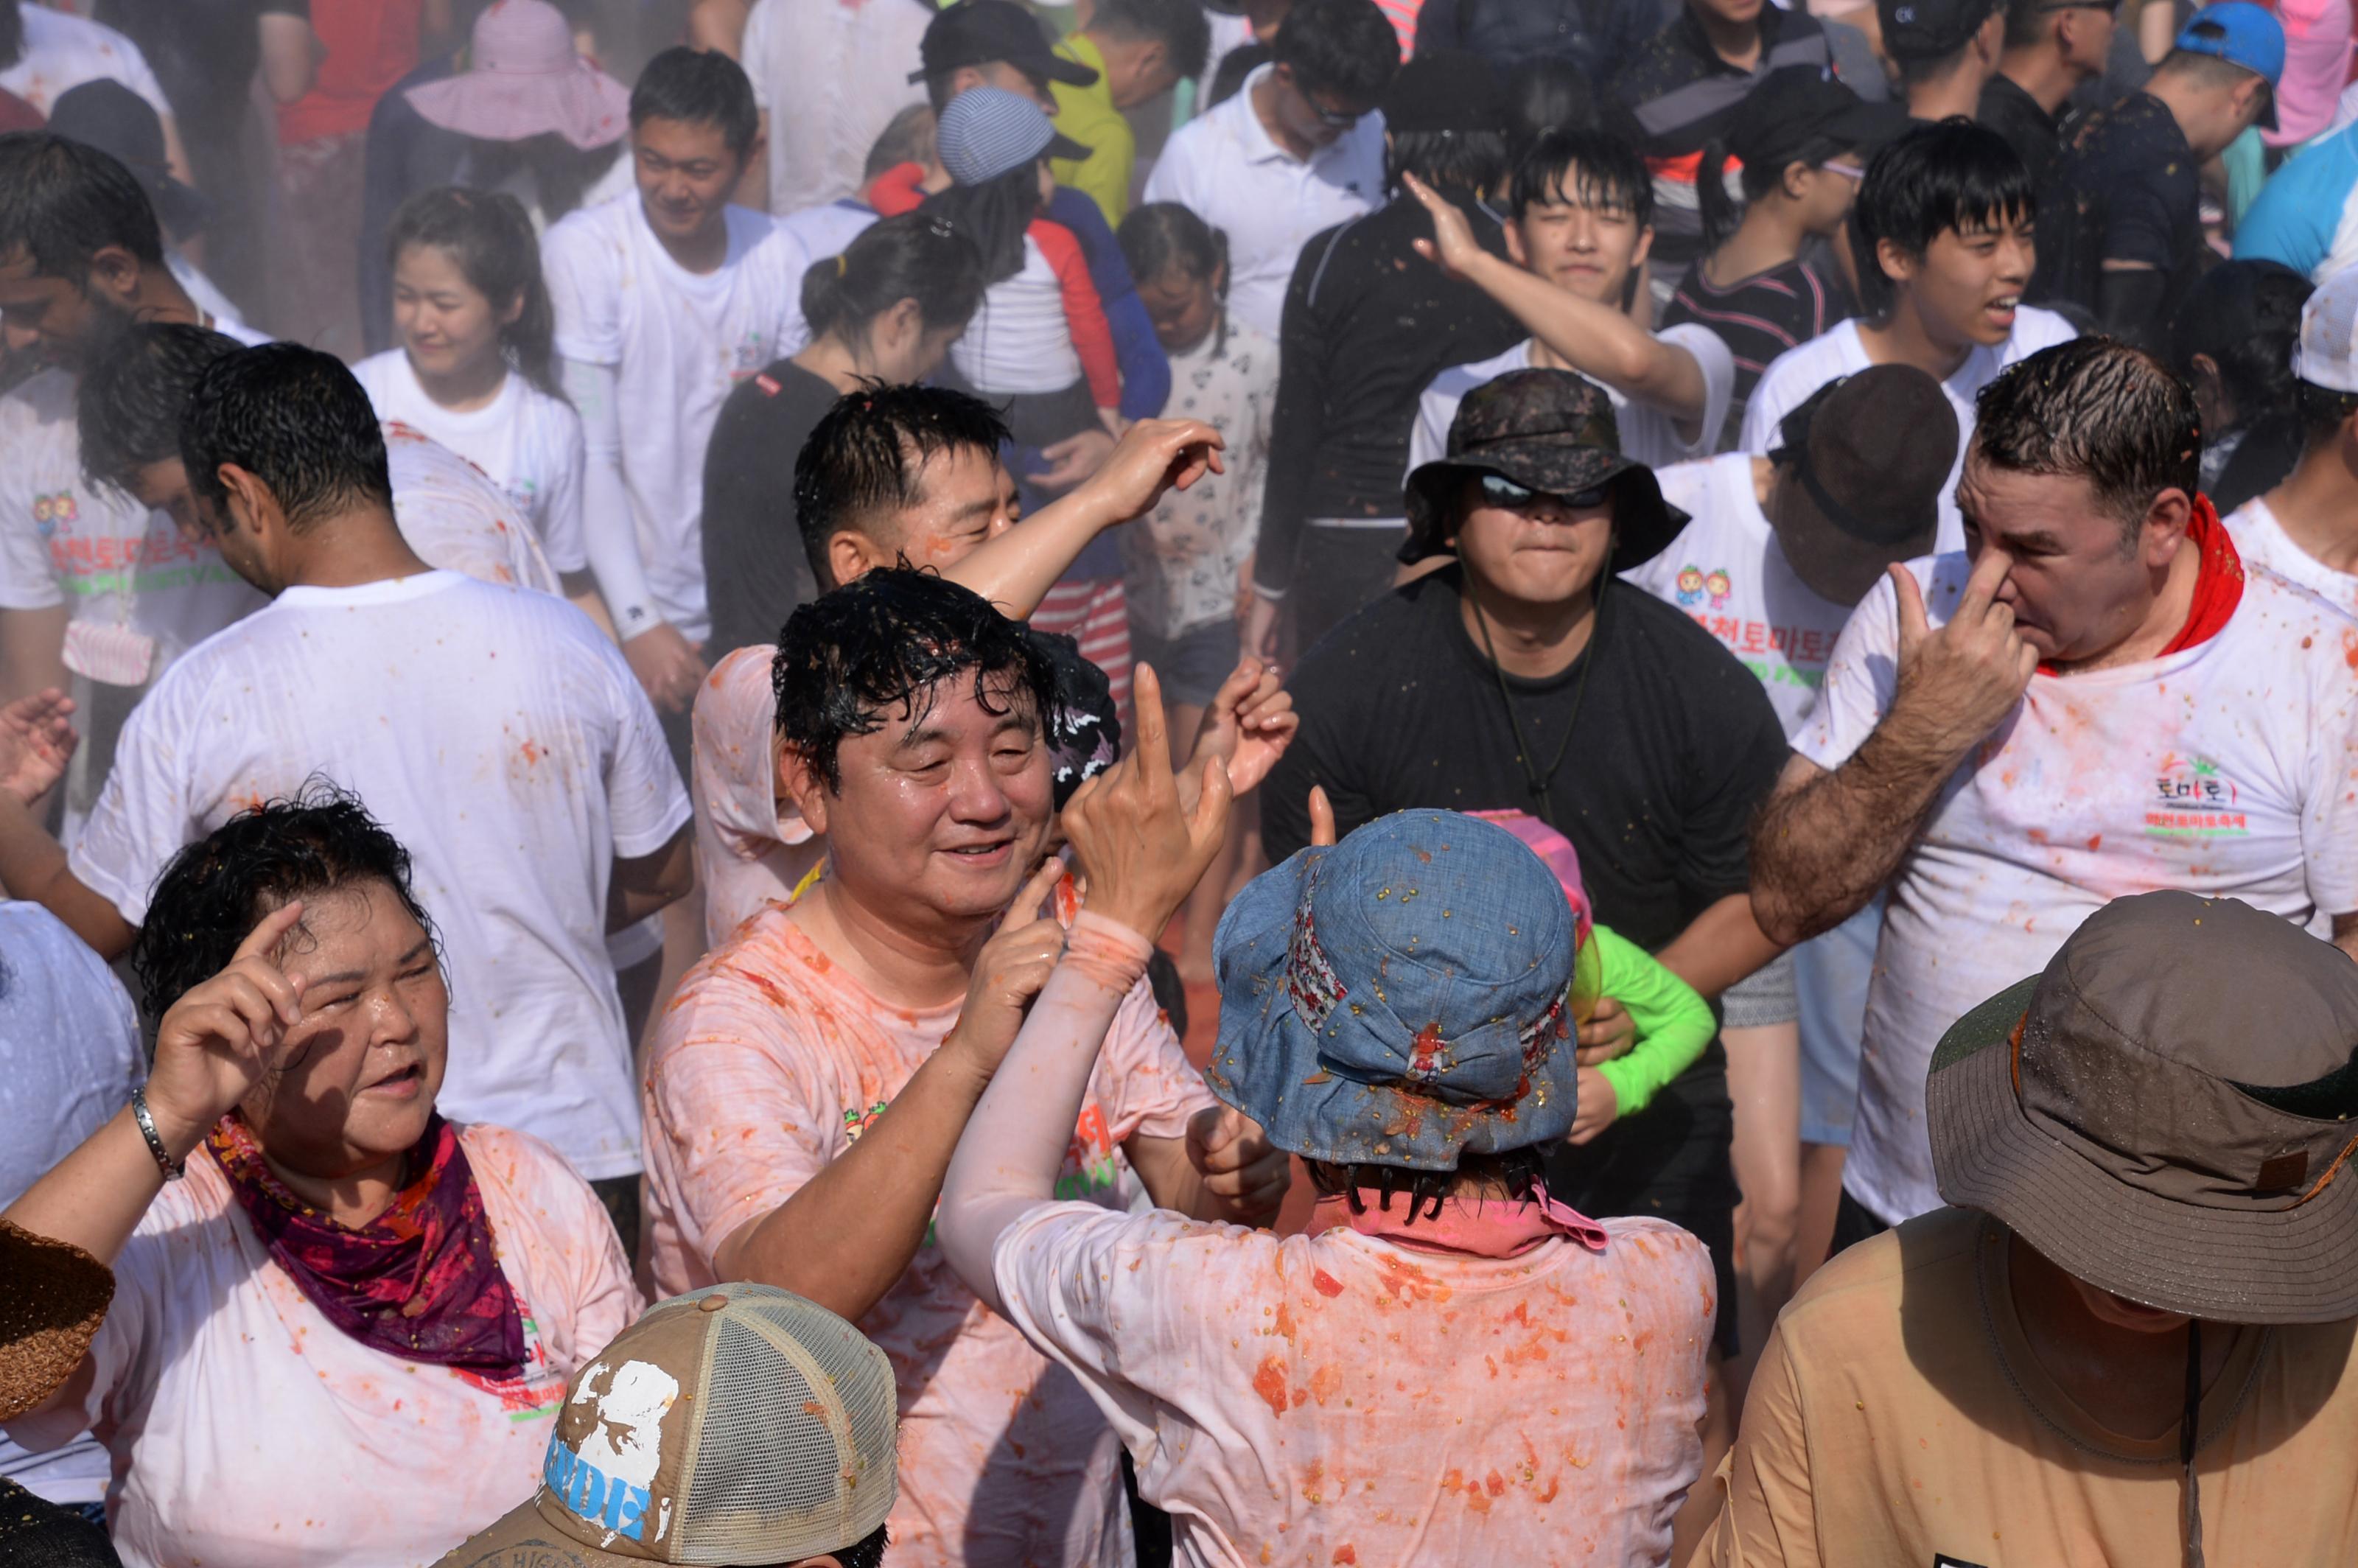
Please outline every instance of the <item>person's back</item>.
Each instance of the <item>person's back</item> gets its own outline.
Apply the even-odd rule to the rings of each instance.
[[[1418,17],[1416,53],[1448,48],[1463,49],[1482,56],[1502,73],[1535,59],[1566,59],[1600,92],[1611,75],[1661,27],[1661,7],[1652,0],[1427,0]]]

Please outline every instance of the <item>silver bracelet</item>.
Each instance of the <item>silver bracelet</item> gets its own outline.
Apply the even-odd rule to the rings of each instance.
[[[180,1179],[185,1173],[185,1162],[176,1162],[168,1153],[156,1127],[146,1103],[143,1087],[134,1088],[130,1102],[135,1119],[155,1161],[168,1182]]]

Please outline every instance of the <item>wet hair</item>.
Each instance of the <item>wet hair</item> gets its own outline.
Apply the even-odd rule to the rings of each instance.
[[[1253,41],[1239,46],[1225,55],[1216,70],[1206,94],[1205,110],[1217,106],[1238,93],[1252,72],[1273,59],[1274,51],[1268,44]]]
[[[806,439],[795,461],[793,497],[807,557],[820,586],[832,581],[827,543],[835,533],[852,530],[875,539],[877,515],[913,504],[919,499],[919,477],[928,460],[939,454],[973,449],[995,459],[1012,436],[998,410],[968,394],[931,386],[879,384],[847,394],[823,416]]]
[[[217,469],[230,463],[247,470],[264,484],[284,512],[290,531],[300,534],[335,514],[365,504],[390,509],[392,491],[382,429],[367,395],[341,359],[298,344],[271,343],[222,355],[200,371],[179,419],[179,448],[193,493],[219,507],[227,496]]]
[[[927,330],[963,326],[978,309],[985,289],[974,244],[952,226],[913,211],[882,220],[860,232],[842,254],[818,260],[806,270],[801,287],[801,307],[813,340],[833,333],[851,344],[875,318],[892,308],[901,299],[914,299]]]
[[[1398,34],[1373,0],[1298,0],[1277,31],[1271,46],[1273,61],[1290,68],[1296,83],[1303,92],[1331,94],[1352,105],[1373,105],[1400,69],[1401,53]]]
[[[855,1543],[837,1550],[831,1553],[844,1568],[881,1568],[889,1541],[888,1526],[881,1525],[871,1534]]]
[[[1479,193],[1498,183],[1508,168],[1509,135],[1503,131],[1455,131],[1451,132],[1396,132],[1386,138],[1385,176],[1388,190],[1397,193],[1403,189],[1402,174],[1412,174],[1436,189]]]
[[[1044,737],[1051,755],[1054,802],[1060,812],[1085,781],[1109,768],[1120,757],[1122,736],[1119,710],[1107,673],[1081,654],[1077,639],[1069,633],[1044,632],[1025,624],[1023,630],[1051,665],[1055,681],[1055,699],[1049,709]]]
[[[1025,229],[1040,215],[1043,207],[1037,168],[1045,158],[1030,161],[974,186],[953,184],[926,197],[917,211],[927,219],[945,224],[966,236],[981,260],[980,280],[986,287],[1014,276],[1023,266]]]
[[[1166,65],[1184,80],[1200,77],[1207,61],[1211,40],[1208,18],[1199,0],[1098,0],[1087,30],[1127,41],[1160,42],[1165,50]]]
[[[2169,360],[2175,373],[2191,384],[2196,354],[2206,355],[2216,366],[2222,389],[2236,406],[2239,427],[2293,411],[2299,388],[2289,362],[2299,335],[2302,309],[2314,288],[2306,276],[2277,262],[2244,258],[2219,264],[2196,282],[2180,305],[2171,325]]]
[[[292,797],[271,800],[239,813],[203,838],[179,850],[159,877],[129,957],[149,1015],[159,1017],[192,988],[227,968],[240,946],[266,914],[290,902],[373,882],[386,886],[440,952],[434,925],[412,889],[410,852],[365,810],[358,797],[316,779]]]
[[[772,670],[777,731],[832,792],[840,791],[839,747],[844,739],[873,733],[883,727],[892,709],[914,726],[927,716],[936,685],[971,672],[975,699],[994,717],[1009,713],[1027,696],[1036,717],[1052,712],[1057,678],[1046,654],[1021,622],[1010,620],[979,594],[926,571],[895,567],[872,571],[795,610],[782,631]]]
[[[911,104],[895,114],[873,144],[863,166],[862,181],[871,181],[892,168],[907,163],[931,163],[936,156],[936,114],[929,104]]]
[[[1566,202],[1631,214],[1639,228],[1650,225],[1653,209],[1652,182],[1633,143],[1609,131],[1565,125],[1544,132],[1527,147],[1512,170],[1510,212],[1519,221],[1535,205]]]
[[[1314,1186],[1322,1196],[1345,1196],[1355,1214],[1366,1212],[1359,1190],[1372,1189],[1379,1194],[1379,1210],[1390,1214],[1393,1197],[1406,1198],[1405,1224],[1440,1217],[1444,1200],[1471,1189],[1487,1193],[1502,1189],[1507,1202],[1535,1201],[1544,1184],[1544,1163],[1541,1150],[1534,1146],[1487,1154],[1461,1153],[1456,1169],[1450,1171],[1416,1170],[1370,1162],[1337,1164],[1315,1161],[1304,1162]]]
[[[1977,395],[1974,448],[1985,464],[2011,472],[2083,478],[2133,542],[2156,495],[2175,487],[2192,498],[2199,491],[2201,436],[2191,390],[2152,354],[2114,338],[2084,337],[2052,346],[2006,369]]]
[[[499,327],[498,341],[508,361],[532,385],[560,400],[566,399],[555,371],[553,306],[542,269],[538,240],[523,206],[514,197],[497,191],[447,187],[417,192],[402,204],[392,220],[385,243],[388,266],[397,265],[403,253],[411,246],[431,246],[447,252],[469,284],[501,312],[513,301],[522,307],[515,320]]]
[[[1563,57],[1545,56],[1520,62],[1505,75],[1505,91],[1510,166],[1520,161],[1523,153],[1546,131],[1561,127],[1595,130],[1599,124],[1597,95],[1592,80],[1574,62]]]
[[[0,261],[21,249],[31,256],[38,275],[83,284],[93,256],[101,249],[118,246],[149,266],[163,266],[165,241],[147,191],[121,162],[98,148],[40,130],[0,135]]]
[[[1867,166],[1850,219],[1863,300],[1872,315],[1889,309],[1897,287],[1877,259],[1877,243],[1887,239],[1906,254],[1920,258],[1941,233],[1952,230],[1962,233],[2036,219],[2037,202],[2032,182],[2018,156],[1998,133],[1960,116],[1913,127],[1877,151]]]
[[[724,54],[676,46],[657,53],[647,64],[630,93],[629,120],[634,132],[650,119],[664,119],[692,124],[712,124],[719,129],[730,150],[741,158],[748,156],[759,133],[760,114],[749,80],[740,64]]]
[[[133,323],[93,352],[76,386],[81,470],[92,483],[127,491],[139,470],[157,462],[179,459],[179,421],[200,374],[215,361],[240,351],[241,344],[221,333],[188,324]]]

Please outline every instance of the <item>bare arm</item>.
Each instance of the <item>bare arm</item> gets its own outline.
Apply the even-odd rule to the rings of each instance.
[[[320,51],[308,22],[304,17],[269,12],[259,18],[262,76],[271,98],[279,104],[291,103],[304,95],[313,83]]]
[[[1970,752],[2011,711],[2036,669],[2038,654],[2015,633],[2012,611],[1993,598],[2011,564],[2002,552],[1985,548],[1952,620],[1937,632],[1928,631],[1920,592],[1904,566],[1890,568],[1898,593],[1899,639],[1898,684],[1890,708],[1852,757],[1831,773],[1798,755],[1792,760],[1754,832],[1752,903],[1760,929],[1774,940],[1790,945],[1831,928],[1861,909],[1893,875],[1931,812],[1942,786]]]
[[[71,678],[62,660],[63,637],[70,618],[70,606],[62,604],[38,609],[0,610],[0,703],[12,702],[48,689],[70,687]]]
[[[63,775],[76,742],[70,720],[74,705],[62,692],[52,688],[0,708],[0,893],[42,904],[110,962],[128,948],[135,932],[108,901],[79,881],[68,867],[66,852],[43,825],[43,802]]]
[[[1577,370],[1617,390],[1633,400],[1666,411],[1685,427],[1698,427],[1705,410],[1707,388],[1701,368],[1687,350],[1664,341],[1619,308],[1579,297],[1480,246],[1463,213],[1411,174],[1402,180],[1434,219],[1436,239],[1416,242],[1417,250],[1450,274],[1473,283],[1520,320],[1550,350]]]
[[[1027,619],[1083,549],[1103,530],[1132,520],[1152,510],[1169,491],[1188,489],[1206,474],[1226,471],[1218,455],[1225,444],[1218,431],[1199,420],[1155,419],[1139,421],[1123,435],[1102,467],[1072,492],[979,547],[942,574],[991,600],[1013,619]]]
[[[1653,957],[1707,1000],[1716,997],[1773,960],[1788,946],[1768,936],[1756,919],[1752,898],[1742,892],[1722,898],[1705,909]]]
[[[684,825],[666,844],[650,855],[614,860],[608,898],[607,930],[611,933],[622,931],[685,897],[694,886],[693,824]]]
[[[795,1291],[856,1322],[898,1281],[924,1241],[951,1156],[973,1108],[1022,1024],[1024,1008],[1044,985],[1063,948],[1063,933],[1055,919],[1011,917],[977,958],[967,1003],[957,1026],[856,1142],[772,1212],[740,1227],[714,1250],[715,1271],[721,1280],[749,1280]],[[1063,872],[1053,859],[1017,898],[1013,910],[1035,913]]]

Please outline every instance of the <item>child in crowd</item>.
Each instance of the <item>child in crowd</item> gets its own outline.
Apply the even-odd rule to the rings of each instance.
[[[1132,656],[1157,669],[1173,733],[1192,735],[1224,681],[1236,670],[1241,652],[1238,610],[1249,592],[1254,547],[1258,538],[1278,379],[1278,346],[1258,330],[1228,311],[1226,238],[1184,205],[1155,202],[1130,213],[1118,236],[1160,341],[1171,358],[1174,416],[1202,419],[1224,433],[1228,470],[1184,492],[1175,492],[1121,535]],[[1200,981],[1211,979],[1213,934],[1251,832],[1239,823],[1197,897],[1190,901],[1179,962],[1182,974]]]
[[[592,591],[580,514],[585,454],[581,420],[556,380],[553,317],[531,221],[514,196],[453,188],[423,191],[402,205],[388,233],[394,320],[400,346],[362,361],[353,371],[382,420],[408,426],[472,462],[505,492],[522,511],[571,598]]]
[[[1221,923],[1221,1037],[1206,1077],[1215,1093],[1307,1162],[1322,1199],[1306,1233],[1287,1238],[1152,1211],[1089,1213],[1053,1198],[1066,1109],[1077,1108],[1116,1008],[1149,959],[1151,942],[1217,849],[1227,795],[1211,773],[1193,811],[1183,811],[1157,704],[1141,700],[1139,753],[1076,795],[1064,820],[1089,881],[1068,946],[965,1130],[946,1177],[937,1219],[941,1247],[968,1287],[1091,1390],[1137,1462],[1140,1496],[1173,1513],[1184,1562],[1248,1562],[1279,1541],[1292,1563],[1547,1562],[1573,1544],[1602,1563],[1662,1562],[1680,1500],[1700,1475],[1705,1350],[1714,1289],[1702,1244],[1652,1218],[1592,1221],[1548,1196],[1541,1152],[1578,1131],[1588,1092],[1570,1040],[1586,974],[1662,1008],[1644,1022],[1699,1050],[1713,1027],[1699,1000],[1633,946],[1614,944],[1590,926],[1570,862],[1556,874],[1505,827],[1449,812],[1405,811],[1299,855],[1254,881]]]
[[[1855,313],[1856,303],[1828,243],[1845,222],[1864,176],[1866,157],[1903,125],[1896,111],[1864,103],[1847,86],[1804,67],[1777,70],[1744,102],[1725,135],[1707,147],[1696,186],[1708,250],[1681,278],[1663,318],[1664,323],[1698,322],[1718,334],[1734,353],[1736,375],[1732,419],[1739,426],[1752,390],[1769,362]],[[1741,212],[1727,195],[1725,173],[1730,159],[1741,169]]]

